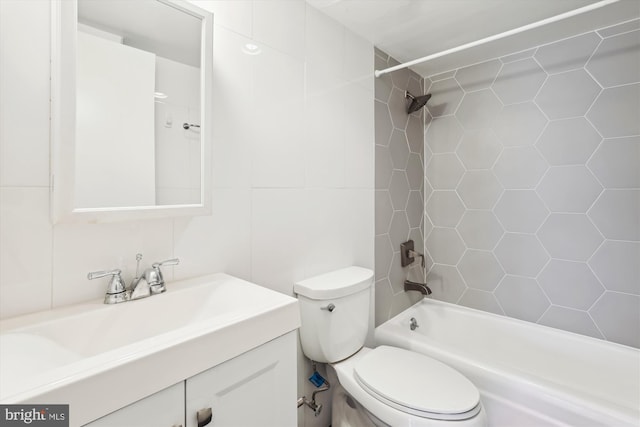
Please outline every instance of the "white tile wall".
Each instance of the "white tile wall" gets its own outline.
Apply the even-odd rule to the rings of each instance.
[[[251,107],[254,95],[253,65],[255,57],[242,52],[242,48],[248,43],[257,43],[248,36],[245,36],[214,23],[214,69],[213,90],[215,94],[213,106],[213,117],[224,117],[224,120],[216,120],[213,129],[213,187],[218,188],[247,189],[251,187],[252,171],[252,162],[253,116],[258,113]],[[228,2],[209,2],[217,7]],[[214,22],[218,22],[218,14],[214,11]],[[250,14],[246,21],[251,22]]]
[[[6,317],[17,315],[25,312],[42,310],[51,307],[52,301],[52,229],[49,218],[49,188],[1,187],[0,192],[0,281],[0,312]]]
[[[248,280],[252,278],[251,265],[251,254],[248,249],[251,245],[251,222],[252,202],[250,189],[213,189],[213,199],[218,202],[213,206],[213,215],[188,218],[176,218],[173,222],[174,244],[174,255],[182,260],[178,267],[173,267],[174,279],[206,274],[212,271],[221,271]]]
[[[49,46],[50,10],[48,2],[23,2],[19,0],[0,1],[0,49],[2,56],[0,63],[0,117],[0,186],[24,187],[28,186],[49,187],[49,148],[48,144],[49,114],[48,102],[31,102],[35,100],[48,100],[49,92]]]
[[[213,211],[212,216],[94,225],[49,224],[49,1],[1,0],[0,5],[0,93],[0,317],[7,317],[100,297],[106,283],[86,280],[88,270],[120,267],[132,277],[136,252],[143,252],[145,263],[178,256],[182,264],[167,270],[169,280],[222,271],[241,277],[291,295],[294,280],[353,264],[374,268],[374,175],[373,46],[306,5],[303,0],[273,2],[228,0],[193,2],[214,12],[214,144]],[[261,47],[262,53],[256,56],[243,55],[241,49],[248,41]],[[323,417],[307,419],[306,426],[328,424],[328,410]],[[300,366],[300,389],[306,388],[309,366]],[[300,425],[305,424],[305,411],[300,409]]]
[[[292,279],[353,263],[373,267],[373,76],[372,46],[300,1],[263,2],[239,1],[197,1],[198,5],[215,12],[215,41],[214,214],[210,217],[94,225],[48,224],[48,110],[49,2],[2,1],[2,59],[2,122],[2,179],[2,292],[9,297],[17,282],[39,283],[47,297],[32,307],[22,299],[16,299],[2,317],[52,306],[62,305],[101,295],[101,283],[85,281],[86,272],[95,268],[122,267],[131,275],[136,251],[143,252],[147,261],[173,256],[182,256],[182,264],[174,269],[176,279],[216,271],[229,271],[291,294]],[[32,41],[28,56],[15,57],[14,42],[26,37]],[[263,53],[254,57],[243,54],[241,48],[248,42],[259,44]],[[340,90],[317,84],[326,70]],[[14,125],[13,119],[20,104],[28,109]],[[335,138],[324,135],[312,141],[311,135],[329,130]],[[329,235],[319,251],[312,243]],[[285,247],[298,239],[294,252]],[[319,77],[314,81],[305,77],[312,72]],[[28,88],[15,94],[10,88]],[[301,275],[290,274],[301,267]],[[272,25],[280,20],[288,25]]]
[[[303,1],[278,0],[270,1],[253,1],[253,37],[265,44],[281,51],[286,54],[300,59],[304,59],[304,48],[305,38],[299,36],[305,32],[305,19],[306,7]]]

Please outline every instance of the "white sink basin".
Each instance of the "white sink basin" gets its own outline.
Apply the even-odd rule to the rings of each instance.
[[[98,301],[0,321],[0,403],[57,403],[70,404],[71,416],[80,423],[89,421],[225,361],[299,327],[299,312],[296,299],[224,274],[217,274],[168,284],[166,293],[139,300],[113,305],[105,305]],[[108,402],[100,404],[93,391],[102,396],[109,396]]]

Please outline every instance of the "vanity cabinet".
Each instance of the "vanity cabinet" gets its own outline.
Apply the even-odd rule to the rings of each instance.
[[[185,413],[184,408],[184,391],[185,387],[184,382],[180,382],[134,403],[85,425],[85,427],[121,427],[125,426],[132,427],[174,427],[183,426]]]
[[[233,426],[244,427],[254,426],[267,427],[294,427],[297,423],[296,392],[297,385],[296,372],[296,332],[290,333],[195,376],[186,381],[186,427],[198,427],[196,416],[198,411],[208,408],[212,409],[212,427],[229,427]]]
[[[205,426],[220,427],[293,427],[297,424],[296,397],[297,380],[296,363],[296,332],[292,331],[282,336],[143,399],[88,424],[84,427],[176,427],[180,426],[193,427]],[[205,422],[210,408],[211,422]]]

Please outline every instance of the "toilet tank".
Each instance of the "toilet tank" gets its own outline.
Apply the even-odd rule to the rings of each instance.
[[[303,280],[294,284],[294,290],[298,297],[301,313],[301,326],[299,331],[302,348],[305,355],[312,360],[324,363],[333,363],[347,358],[358,351],[364,344],[368,330],[370,303],[370,288],[374,281],[374,272],[368,269],[353,266]]]

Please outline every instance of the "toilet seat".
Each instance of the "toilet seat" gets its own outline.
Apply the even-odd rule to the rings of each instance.
[[[464,420],[476,416],[481,409],[479,392],[475,386],[464,376],[450,367],[436,360],[422,354],[395,347],[381,346],[370,351],[356,362],[353,371],[356,382],[369,394],[383,403],[403,412],[424,418],[439,420]]]

